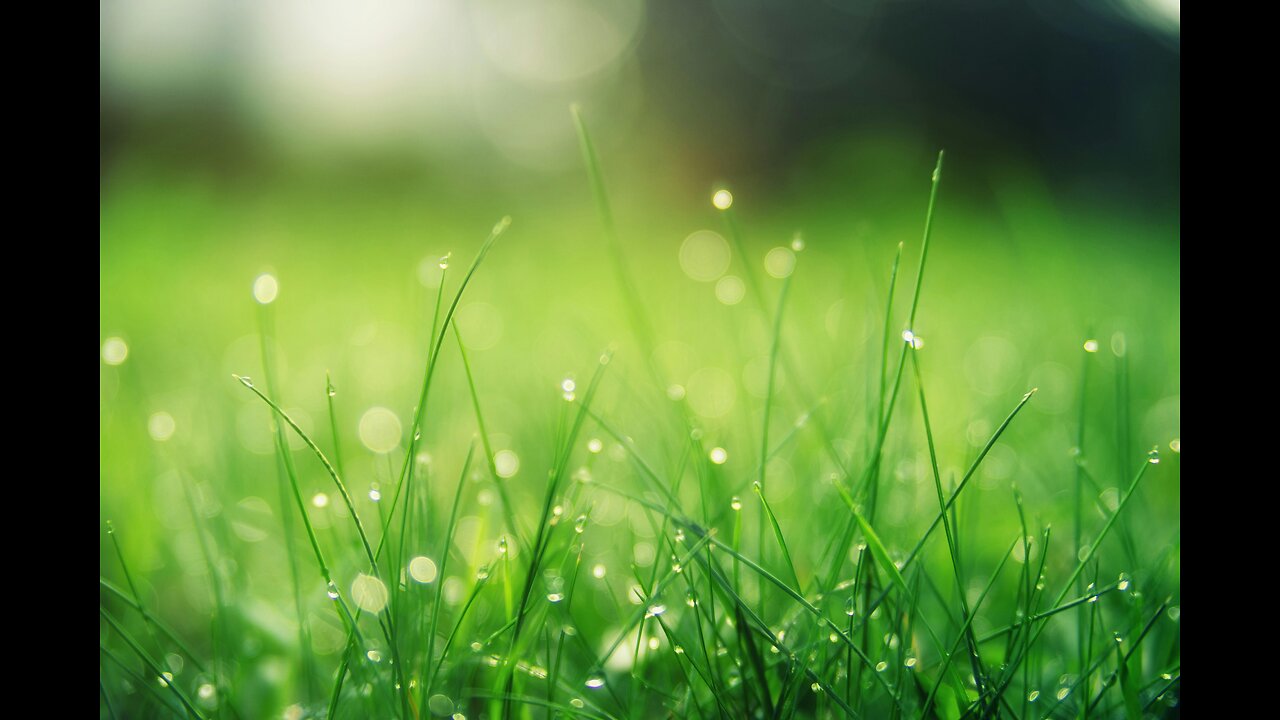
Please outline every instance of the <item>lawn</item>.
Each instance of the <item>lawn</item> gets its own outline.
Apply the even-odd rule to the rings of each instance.
[[[922,144],[850,170],[824,161],[771,197],[708,173],[695,193],[649,181],[643,168],[587,146],[583,161],[541,190],[453,193],[441,179],[364,183],[333,173],[241,183],[139,163],[115,165],[103,183],[100,251],[100,713],[102,717],[337,718],[1149,717],[1180,714],[1180,271],[1178,219],[1129,207],[1061,200],[1031,173],[983,177],[965,148],[949,148],[942,166]]]

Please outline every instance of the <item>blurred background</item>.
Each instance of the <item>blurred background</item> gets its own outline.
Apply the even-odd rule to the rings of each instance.
[[[849,466],[865,460],[891,264],[900,241],[906,245],[891,335],[903,329],[937,150],[947,153],[917,330],[944,471],[962,469],[1025,390],[1040,387],[1026,422],[994,449],[972,502],[972,530],[1001,548],[1016,529],[1007,487],[1017,481],[1042,521],[1067,521],[1080,397],[1091,410],[1086,447],[1106,507],[1152,445],[1175,458],[1143,488],[1133,527],[1150,529],[1149,561],[1177,542],[1180,363],[1180,47],[1179,0],[877,1],[386,0],[372,5],[339,1],[116,0],[100,3],[100,490],[102,519],[113,519],[150,601],[176,625],[197,635],[210,599],[195,517],[221,524],[226,576],[243,583],[246,613],[265,636],[288,642],[289,592],[264,580],[285,561],[269,413],[230,373],[260,377],[264,307],[275,325],[265,341],[278,360],[277,396],[302,426],[328,439],[326,372],[336,388],[337,432],[361,506],[406,446],[444,255],[452,253],[446,296],[496,221],[513,218],[458,310],[487,420],[519,501],[540,499],[565,377],[584,384],[604,347],[617,350],[597,407],[673,468],[683,446],[657,418],[670,397],[686,397],[712,444],[728,449],[723,502],[748,479],[758,450],[773,312],[783,277],[792,277],[772,437],[780,437],[823,396]],[[626,317],[568,108],[577,102],[594,138],[625,251],[656,333],[657,384]],[[456,475],[476,427],[457,353],[447,344],[422,442],[436,473]],[[886,498],[887,536],[911,538],[914,511],[932,502],[917,418],[909,402],[890,442],[886,474],[909,489]],[[820,441],[801,433],[794,453],[770,469],[784,526],[833,498]],[[475,564],[487,560],[498,531],[492,489],[478,480],[465,530]],[[263,708],[290,702],[270,642],[261,643]],[[731,189],[745,257],[710,202],[717,188]],[[599,498],[600,525],[646,526],[621,501]],[[323,471],[293,443],[309,494],[328,487]],[[620,447],[594,472],[629,477]],[[340,527],[340,509],[314,505],[318,527]],[[632,557],[621,536],[600,557]],[[114,577],[116,560],[104,543],[101,572]]]

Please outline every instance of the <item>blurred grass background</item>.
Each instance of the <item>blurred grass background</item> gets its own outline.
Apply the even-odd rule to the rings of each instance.
[[[364,513],[377,517],[368,490],[389,483],[395,456],[372,452],[359,427],[368,410],[384,406],[408,427],[424,362],[442,254],[464,268],[498,218],[514,219],[465,296],[459,317],[495,448],[516,452],[520,469],[507,481],[519,514],[532,514],[541,497],[566,376],[585,382],[604,348],[617,350],[594,408],[662,464],[675,468],[683,448],[630,330],[574,136],[568,104],[579,101],[596,137],[623,244],[657,334],[657,363],[687,394],[707,439],[729,453],[717,491],[747,495],[758,449],[771,326],[751,294],[730,306],[680,264],[681,247],[695,231],[725,232],[710,194],[729,187],[748,253],[714,276],[757,274],[771,315],[782,281],[766,273],[766,253],[802,236],[781,341],[797,375],[779,371],[771,438],[781,438],[817,397],[851,467],[866,459],[890,263],[899,242],[907,243],[893,332],[902,330],[936,149],[948,151],[917,331],[944,476],[963,469],[1019,397],[1038,386],[1027,413],[995,447],[965,503],[961,522],[978,547],[999,551],[1018,530],[1008,486],[1016,481],[1040,523],[1069,528],[1082,366],[1091,361],[1087,447],[1091,470],[1105,488],[1123,487],[1146,451],[1158,445],[1171,460],[1144,485],[1128,519],[1139,557],[1117,556],[1113,573],[1155,558],[1178,540],[1178,461],[1180,370],[1178,5],[1155,0],[1120,3],[813,3],[552,2],[535,10],[520,2],[389,3],[375,12],[340,2],[252,4],[134,0],[101,5],[100,499],[153,609],[190,638],[207,633],[209,578],[180,482],[196,487],[198,513],[215,527],[245,614],[269,641],[245,653],[265,713],[291,704],[291,591],[285,582],[277,473],[267,409],[229,376],[262,374],[253,280],[268,271],[279,280],[275,334],[281,403],[328,447],[325,372],[331,373],[348,481]],[[838,510],[826,478],[834,470],[813,433],[799,432],[792,449],[770,465],[771,499],[784,527],[796,528],[797,563],[814,562],[827,539],[807,519]],[[916,408],[905,401],[887,445],[882,535],[907,545],[920,511],[935,508]],[[476,425],[456,351],[447,343],[422,435],[432,478],[456,478]],[[592,557],[621,569],[653,535],[635,507],[604,494],[594,497],[593,524],[627,530],[593,541]],[[493,489],[477,481],[459,542],[471,570],[490,559],[501,524]],[[635,487],[634,469],[606,443],[591,472],[603,482]],[[332,492],[321,468],[301,451],[297,460],[306,493]],[[340,508],[311,508],[321,531],[349,541]],[[103,529],[101,574],[118,572]],[[432,496],[447,502],[450,481],[431,485]],[[359,569],[355,556],[338,563],[344,578]],[[1101,351],[1086,358],[1081,343],[1092,337]]]

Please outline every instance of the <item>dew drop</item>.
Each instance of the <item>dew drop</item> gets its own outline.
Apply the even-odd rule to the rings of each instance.
[[[587,688],[596,689],[605,686],[605,678],[601,675],[591,675],[586,680],[584,684]]]
[[[576,519],[574,529],[576,533],[581,534],[585,531],[586,526],[587,522],[587,516],[585,515],[581,515]]]
[[[659,616],[666,612],[667,608],[664,604],[656,604],[647,608],[645,615],[646,618],[650,618]]]
[[[727,189],[719,189],[713,194],[712,201],[713,206],[719,210],[727,210],[732,206],[734,198],[732,194]]]
[[[382,656],[380,652],[376,650],[369,650],[366,654],[367,658],[372,662],[376,663],[381,662]]]
[[[1064,687],[1058,690],[1056,694],[1057,699],[1061,701],[1067,697],[1070,692],[1069,688]]]
[[[1160,460],[1158,447],[1154,447],[1148,454],[1148,462],[1151,464],[1159,464]]]
[[[450,263],[451,251],[440,258],[438,262],[439,268],[443,270],[448,268]]]
[[[339,591],[335,583],[329,582],[327,586],[326,594],[330,599],[334,600],[338,600],[340,596]]]
[[[597,438],[593,438],[588,441],[587,446],[589,452],[593,454],[599,454],[603,449],[603,442]]]
[[[710,451],[709,456],[711,462],[717,465],[723,465],[727,460],[727,451],[721,447],[715,447]]]
[[[797,232],[793,236],[791,243],[791,249],[795,252],[800,252],[804,250],[806,246],[805,241],[801,233]]]
[[[1036,702],[1040,695],[1040,691],[1036,690],[1031,690],[1028,694],[1027,698],[1029,702]]]
[[[602,564],[597,564],[593,567],[592,572],[593,576],[597,579],[601,579],[605,577],[607,570],[606,566]]]
[[[844,610],[847,616],[852,617],[856,612],[856,599],[853,595],[846,599]]]
[[[732,510],[737,511],[741,511],[742,505],[740,499],[737,495],[732,497],[730,505]]]
[[[1087,339],[1083,344],[1083,348],[1086,352],[1091,353],[1096,353],[1099,348],[1099,342],[1095,339]]]
[[[877,664],[875,668],[877,672],[882,672],[887,669],[888,665],[886,661],[882,661]]]

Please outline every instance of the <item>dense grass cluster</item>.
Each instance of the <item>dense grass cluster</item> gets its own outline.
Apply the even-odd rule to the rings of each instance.
[[[510,385],[474,364],[458,308],[504,246],[510,219],[499,221],[464,271],[445,256],[424,326],[422,373],[412,397],[399,400],[408,422],[346,404],[340,373],[311,389],[313,413],[297,410],[280,357],[276,279],[264,275],[256,286],[259,365],[226,380],[240,396],[206,403],[216,418],[231,403],[270,412],[274,466],[247,461],[235,441],[182,450],[168,414],[149,416],[168,528],[183,541],[149,553],[142,573],[127,541],[135,533],[163,546],[169,531],[147,530],[149,513],[103,489],[104,512],[120,512],[104,538],[101,572],[101,713],[103,717],[292,718],[392,718],[1147,717],[1179,714],[1179,548],[1177,435],[1153,437],[1146,405],[1136,408],[1126,335],[1049,328],[1026,342],[1072,347],[1075,366],[1052,364],[1053,412],[1035,415],[1037,392],[1024,373],[994,384],[981,407],[965,407],[937,381],[936,367],[969,363],[984,378],[1007,369],[985,355],[949,356],[921,327],[941,296],[921,296],[932,275],[950,271],[928,261],[943,164],[939,154],[919,248],[898,243],[877,306],[854,318],[863,327],[817,338],[794,312],[815,316],[802,281],[809,255],[799,234],[759,272],[727,194],[714,198],[746,295],[716,359],[688,359],[663,342],[675,322],[655,302],[662,291],[633,270],[586,127],[575,113],[620,310],[606,342],[543,390],[500,398],[486,388]],[[687,368],[748,365],[748,400],[727,401],[718,376]],[[501,372],[523,378],[522,357],[506,357]],[[106,364],[127,368],[122,348],[104,349]],[[233,420],[209,421],[233,437]],[[952,281],[979,286],[979,275]]]

